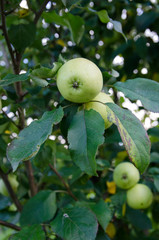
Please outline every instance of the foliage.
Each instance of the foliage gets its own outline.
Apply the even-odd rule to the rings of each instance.
[[[159,63],[158,59],[159,43],[158,9],[159,5],[156,1],[144,1],[115,0],[111,1],[93,0],[65,0],[45,1],[27,0],[28,9],[21,8],[18,0],[1,0],[0,29],[3,33],[0,37],[0,89],[2,108],[0,115],[0,176],[9,192],[8,198],[0,193],[0,228],[2,240],[9,239],[13,240],[26,239],[105,240],[115,239],[130,240],[157,240],[159,236],[159,132],[157,114],[159,110],[158,104],[159,98]],[[103,91],[110,94],[115,103],[106,103],[108,120],[114,124],[105,131],[103,118],[94,110],[86,111],[82,104],[76,104],[65,100],[60,94],[56,85],[56,75],[61,66],[68,60],[77,57],[84,57],[97,64],[102,72],[104,82]],[[140,172],[140,182],[150,187],[153,193],[154,199],[152,204],[147,210],[132,210],[126,203],[126,191],[117,188],[113,180],[113,171],[116,165],[123,161],[132,161]],[[7,176],[13,171],[19,184],[16,193],[12,188]],[[128,101],[135,110],[129,109],[123,109]],[[144,128],[147,118],[150,122],[148,132]]]

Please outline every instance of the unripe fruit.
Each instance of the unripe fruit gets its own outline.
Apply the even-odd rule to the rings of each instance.
[[[136,184],[136,185],[127,191],[127,203],[131,208],[136,209],[143,209],[148,208],[151,204],[153,199],[153,195],[149,187],[143,184]]]
[[[101,115],[104,120],[105,124],[105,129],[109,128],[112,124],[111,121],[110,123],[107,117],[107,114],[106,105],[102,104],[104,103],[111,102],[109,103],[114,103],[110,96],[107,94],[103,92],[100,92],[98,95],[89,102],[85,104],[85,109],[88,110],[92,109],[96,111]]]
[[[94,98],[102,89],[103,85],[103,79],[102,74],[100,70],[94,63],[87,59],[83,58],[77,58],[70,60],[63,65],[59,70],[57,74],[57,86],[62,96],[66,99],[72,102],[79,103],[87,102]]]
[[[118,187],[119,187],[123,189],[128,189],[132,187],[139,181],[140,177],[140,175],[138,170],[132,163],[128,162],[125,162],[118,164],[114,171],[113,176],[114,181]]]

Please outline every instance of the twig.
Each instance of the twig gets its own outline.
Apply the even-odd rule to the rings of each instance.
[[[12,122],[19,130],[21,128],[10,118],[8,116],[5,111],[1,110],[4,116],[5,115],[6,116],[8,120]]]
[[[11,198],[15,204],[19,212],[23,211],[22,210],[22,206],[13,190],[11,185],[8,179],[8,177],[0,168],[0,175],[4,182],[9,193]]]
[[[68,184],[67,184],[63,178],[51,164],[49,164],[49,166],[52,170],[58,177],[61,181],[67,190],[68,194],[76,201],[78,201],[78,200],[74,194],[72,192]]]
[[[39,19],[47,4],[50,0],[45,0],[41,6],[39,10],[36,14],[34,20],[34,22],[36,25]]]
[[[5,18],[4,7],[4,0],[0,0],[0,6],[1,14],[2,28],[5,40],[6,40],[7,45],[12,61],[14,67],[16,65],[14,55],[9,39],[7,30]]]
[[[29,160],[25,162],[27,173],[29,181],[31,193],[31,197],[32,196],[36,195],[37,191],[37,184],[36,186],[35,181],[32,167],[31,163]]]
[[[20,231],[22,229],[20,227],[11,223],[9,223],[5,221],[0,220],[0,225],[13,229],[17,231]]]

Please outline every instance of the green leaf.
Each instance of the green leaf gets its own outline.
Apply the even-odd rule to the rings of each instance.
[[[39,86],[41,87],[45,87],[48,86],[49,83],[45,80],[31,74],[30,75],[31,79]]]
[[[152,227],[152,224],[150,220],[145,213],[140,211],[141,210],[136,210],[129,208],[128,208],[126,212],[126,217],[127,217],[129,222],[131,222],[134,226],[135,227],[142,230],[149,229],[153,228]]]
[[[86,240],[86,239],[90,240],[94,240],[96,236],[98,227],[97,221],[93,213],[88,209],[84,207],[76,207],[78,206],[70,208],[64,209],[63,209],[59,212],[56,218],[51,222],[51,226],[54,232],[61,237],[66,240]]]
[[[21,161],[25,161],[30,159],[36,155],[40,148],[41,144],[43,144],[47,138],[51,133],[53,124],[60,122],[63,116],[63,111],[61,107],[52,111],[46,112],[45,112],[40,120],[33,121],[30,125],[21,131],[17,139],[13,140],[7,149],[7,156],[9,161],[10,161],[14,171],[16,170],[18,166]]]
[[[11,202],[9,198],[4,196],[0,194],[0,210],[1,210],[11,205]]]
[[[104,202],[104,200],[100,200],[99,202],[94,205],[90,205],[91,210],[94,212],[97,218],[97,219],[102,227],[105,232],[105,230],[106,228],[110,221],[111,221],[113,214],[110,208],[107,203]]]
[[[154,177],[154,184],[158,192],[159,192],[159,176],[155,176],[157,177]]]
[[[145,108],[150,111],[155,112],[159,112],[159,83],[156,82],[152,80],[143,78],[137,78],[135,79],[130,79],[125,82],[118,82],[114,85],[117,90],[122,91],[125,95],[127,97],[131,99],[132,101],[137,100],[139,99],[142,103],[144,107]]]
[[[63,64],[59,62],[55,62],[54,65],[54,66],[51,70],[50,68],[42,67],[41,66],[38,68],[34,69],[31,73],[32,76],[34,76],[44,79],[42,78],[46,79],[44,78],[50,78],[54,77],[59,69],[62,65]]]
[[[110,19],[106,10],[101,10],[97,12],[97,14],[99,18],[102,23],[107,23],[111,20]]]
[[[87,110],[84,110],[77,112],[73,118],[68,131],[68,137],[69,147],[71,151],[71,155],[76,165],[78,165],[81,169],[83,171],[90,175],[96,175],[96,162],[95,157],[97,150],[98,146],[102,144],[104,140],[103,134],[104,132],[105,127],[104,126],[104,122],[101,116],[96,111],[92,110],[88,111]]]
[[[108,118],[110,122],[112,122],[117,126],[121,137],[129,156],[130,160],[134,162],[134,163],[141,173],[143,173],[146,169],[149,164],[150,160],[150,142],[147,133],[142,124],[129,110],[123,109],[118,106],[115,104],[111,103],[107,103]]]
[[[45,234],[43,230],[42,231],[42,226],[38,225],[31,225],[33,226],[28,226],[24,227],[21,231],[15,234],[8,239],[13,240],[38,240],[36,239],[41,240],[45,240]]]
[[[11,26],[8,32],[9,38],[11,42],[17,51],[22,52],[24,51],[26,47],[27,47],[32,44],[35,38],[36,31],[36,27],[34,23],[28,23],[30,24],[25,24],[11,25]]]
[[[38,224],[43,223],[52,219],[55,214],[57,209],[56,202],[56,197],[54,192],[50,190],[43,190],[45,191],[41,191],[33,197],[27,201],[28,202],[24,205],[20,218],[20,223],[22,226],[34,224]]]
[[[25,81],[29,79],[28,74],[29,73],[27,73],[18,75],[12,74],[8,74],[2,79],[4,80],[0,80],[0,85],[1,87],[6,86],[7,86],[16,82]]]
[[[124,33],[123,34],[122,26],[120,22],[112,19],[110,17],[110,22],[113,24],[114,30],[122,34],[122,35],[125,39],[127,42],[127,39]]]
[[[64,13],[63,16],[60,16],[54,11],[50,12],[45,12],[43,13],[43,17],[47,23],[52,23],[58,24],[64,26],[65,26],[70,30],[71,34],[72,41],[78,44],[81,40],[83,36],[85,28],[84,25],[84,20],[79,16],[75,16],[70,13]]]

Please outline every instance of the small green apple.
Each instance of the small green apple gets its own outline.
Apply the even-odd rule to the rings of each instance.
[[[128,189],[132,187],[139,181],[140,177],[139,171],[138,170],[132,163],[128,162],[125,162],[118,164],[114,171],[113,176],[114,181],[118,187],[122,188],[123,189]]]
[[[18,183],[16,175],[10,174],[9,176],[8,174],[8,179],[11,185],[14,192],[16,192],[19,185],[19,183]],[[0,179],[0,193],[5,196],[8,197],[9,195],[8,191],[2,179]]]
[[[94,98],[101,90],[103,86],[103,79],[102,74],[100,70],[94,63],[87,59],[83,58],[77,58],[70,60],[63,65],[59,70],[57,74],[57,85],[58,89],[63,97],[67,100],[72,101],[70,102],[80,103],[87,102]]]
[[[148,208],[151,204],[153,199],[153,195],[149,187],[143,184],[136,184],[134,187],[130,188],[127,192],[127,203],[131,208],[136,209],[143,209]]]
[[[112,124],[111,121],[110,123],[107,117],[107,114],[106,105],[102,104],[105,103],[109,102],[114,103],[111,97],[107,94],[103,92],[100,92],[96,97],[89,102],[87,103],[85,103],[85,109],[89,110],[92,109],[96,111],[101,115],[104,120],[105,124],[105,129],[109,128]],[[100,102],[97,102],[98,101]]]

